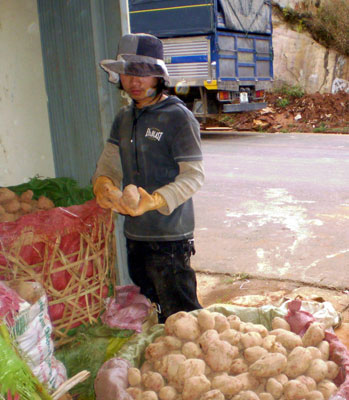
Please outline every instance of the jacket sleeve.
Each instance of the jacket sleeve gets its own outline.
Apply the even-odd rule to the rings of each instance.
[[[197,190],[201,188],[204,182],[204,169],[202,161],[193,161],[189,162],[179,162],[179,173],[175,179],[176,180],[154,191],[162,195],[168,205],[158,210],[162,215],[170,215],[176,207],[182,204],[193,196]]]
[[[117,145],[109,142],[107,142],[99,159],[97,163],[97,167],[95,172],[92,178],[92,185],[95,181],[99,176],[105,176],[111,179],[116,187],[121,188],[121,185],[123,176],[119,148]]]

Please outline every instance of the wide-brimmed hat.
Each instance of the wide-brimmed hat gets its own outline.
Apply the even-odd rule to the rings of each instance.
[[[120,40],[116,59],[108,59],[100,61],[100,66],[107,72],[109,73],[109,81],[116,83],[119,81],[119,74],[123,74],[137,76],[147,76],[162,77],[168,85],[169,83],[169,77],[167,69],[163,59],[163,46],[161,40],[150,34],[139,33],[137,34],[125,34]]]

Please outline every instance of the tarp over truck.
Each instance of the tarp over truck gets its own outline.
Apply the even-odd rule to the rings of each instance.
[[[218,29],[228,30],[247,33],[266,34],[272,34],[271,7],[270,0],[160,0],[129,0],[129,7],[132,33],[147,32],[155,35],[159,37],[171,37],[189,35],[209,34]]]

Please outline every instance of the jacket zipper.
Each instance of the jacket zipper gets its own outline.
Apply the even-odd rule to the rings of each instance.
[[[136,130],[137,120],[137,119],[134,115],[132,130],[132,137],[131,141],[135,142],[134,143],[135,160],[136,166],[136,171],[138,175],[140,172],[138,156],[137,141]]]

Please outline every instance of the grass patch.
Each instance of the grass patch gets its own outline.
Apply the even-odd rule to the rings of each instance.
[[[290,100],[287,98],[279,98],[281,99],[277,99],[276,104],[279,107],[284,108],[288,105],[290,104]]]
[[[325,123],[323,122],[321,122],[319,126],[313,129],[314,134],[315,133],[319,133],[326,132],[328,131],[328,129]]]
[[[303,88],[299,85],[294,85],[284,84],[278,88],[275,89],[274,92],[283,95],[287,97],[285,98],[300,98],[304,96],[305,92]]]

